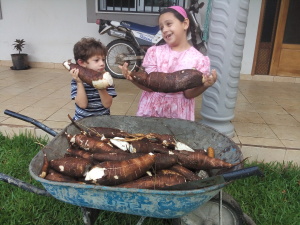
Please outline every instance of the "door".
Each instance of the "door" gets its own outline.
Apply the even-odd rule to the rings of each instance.
[[[274,44],[269,75],[300,77],[300,31],[299,27],[300,21],[300,0],[281,0],[280,8],[279,13],[277,27]]]

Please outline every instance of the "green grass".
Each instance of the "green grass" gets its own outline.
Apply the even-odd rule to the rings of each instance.
[[[300,168],[290,163],[286,164],[282,164],[275,162],[271,163],[252,163],[245,166],[250,166],[257,165],[264,172],[264,177],[252,177],[235,181],[233,184],[227,186],[224,190],[233,196],[241,206],[244,212],[253,218],[258,225],[268,225],[272,224],[277,225],[300,225]]]
[[[275,163],[253,163],[245,166],[258,165],[264,173],[266,177],[252,177],[245,179],[238,180],[227,186],[224,190],[233,196],[241,206],[244,212],[250,216],[259,225],[300,225],[300,168],[290,164],[286,165]],[[84,224],[80,207],[71,205],[60,201],[50,197],[41,196],[24,190],[4,182],[0,181],[0,224],[31,224],[36,224],[51,225],[55,224],[68,225]],[[0,132],[0,172],[11,176],[36,186],[42,188],[41,184],[33,179],[28,172],[28,167],[31,160],[41,148],[40,144],[44,145],[49,141],[46,139],[37,139],[27,134],[16,136],[10,138],[4,137]],[[121,225],[136,224],[141,217],[112,212],[104,211],[100,214],[95,224],[114,225]],[[156,225],[171,224],[168,220],[157,219],[153,218],[147,218],[142,225]]]
[[[5,182],[0,181],[0,225],[23,225],[27,224],[48,225],[69,225],[67,224],[76,225],[83,224],[83,219],[80,207],[65,203],[54,198],[39,195],[29,192]],[[16,178],[41,188],[43,188],[41,184],[33,179],[30,175],[28,169],[31,160],[38,152],[41,148],[41,144],[46,145],[47,141],[46,139],[38,139],[26,134],[12,137],[11,139],[4,137],[0,132],[0,172]],[[122,225],[135,224],[139,221],[140,217],[131,215],[105,211],[102,211],[99,216],[95,224],[108,225]],[[161,219],[150,218],[146,218],[143,224],[148,225],[156,224],[158,225],[169,224],[169,221]]]

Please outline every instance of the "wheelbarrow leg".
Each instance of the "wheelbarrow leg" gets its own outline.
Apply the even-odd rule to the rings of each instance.
[[[91,208],[81,207],[81,209],[83,216],[83,221],[85,225],[93,225],[97,219],[100,212],[100,210]]]
[[[135,225],[141,225],[146,218],[147,217],[142,216],[142,218],[141,216],[137,224]]]
[[[243,224],[251,225],[255,225],[255,223],[250,223],[251,219],[250,217],[244,214],[239,204],[235,200],[232,196],[221,190],[223,192],[220,194],[218,194],[209,201],[198,208],[194,211],[178,219],[172,221],[172,225],[185,225],[198,224],[205,225],[209,224],[228,225],[236,224],[237,225],[245,225]]]

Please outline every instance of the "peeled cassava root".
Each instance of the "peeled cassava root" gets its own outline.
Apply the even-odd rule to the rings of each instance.
[[[203,171],[209,174],[211,169],[229,169],[243,162],[232,164],[220,159],[211,157],[214,149],[210,147],[206,150],[202,149],[194,149],[183,143],[178,142],[173,135],[150,133],[145,134],[137,133],[133,134],[122,131],[121,133],[116,129],[105,129],[93,127],[95,132],[91,133],[79,129],[82,133],[71,135],[66,133],[66,137],[71,146],[67,149],[64,157],[58,159],[54,159],[48,162],[45,154],[44,157],[44,163],[40,172],[40,177],[53,181],[112,186],[131,188],[154,189],[162,189],[167,190],[168,186],[174,185],[186,182],[202,179],[207,176],[198,175]],[[113,133],[123,134],[123,137],[114,137]],[[104,137],[104,133],[108,134],[109,138]]]
[[[62,158],[51,160],[50,163],[51,168],[52,168],[61,173],[68,176],[75,177],[83,177],[87,172],[92,165],[90,161],[86,159],[82,158],[66,157],[67,158]]]
[[[131,75],[132,79],[137,83],[150,89],[156,92],[173,93],[178,92],[197,87],[203,85],[205,79],[203,75],[200,71],[193,69],[185,69],[187,70],[182,70],[171,73],[154,72],[150,73],[142,72],[132,72]]]
[[[139,178],[145,174],[155,162],[155,155],[150,153],[139,157],[123,161],[109,161],[98,164],[93,167],[86,175],[85,180],[96,184],[109,185],[115,185],[127,182],[132,181]]]
[[[179,184],[186,182],[185,178],[183,176],[174,174],[158,174],[160,175],[152,176],[146,176],[139,179],[135,180],[134,181],[118,185],[118,187],[126,188],[130,188],[149,189],[159,189]]]
[[[93,70],[86,68],[83,67],[79,65],[71,63],[70,60],[68,61],[63,62],[63,66],[68,70],[75,69],[73,68],[79,69],[79,73],[78,75],[81,80],[91,86],[94,87],[99,90],[108,88],[108,87],[113,85],[113,79],[109,72],[97,72]]]
[[[67,133],[66,134],[66,135],[68,139],[71,144],[75,144],[87,151],[94,153],[97,152],[117,152],[115,153],[121,152],[119,153],[123,152],[123,151],[110,145],[105,142],[98,139],[93,138],[82,134],[71,135]]]
[[[229,163],[223,160],[216,158],[209,157],[208,155],[204,154],[201,152],[192,152],[188,151],[176,152],[174,150],[174,154],[178,157],[179,164],[187,168],[192,169],[215,169],[226,168],[230,168],[239,164],[241,163],[233,164]]]

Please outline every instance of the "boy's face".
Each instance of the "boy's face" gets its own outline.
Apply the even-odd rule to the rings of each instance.
[[[96,55],[91,57],[86,61],[88,62],[83,62],[83,64],[81,66],[85,67],[89,69],[91,69],[98,72],[103,72],[105,69],[105,57],[100,55]]]

